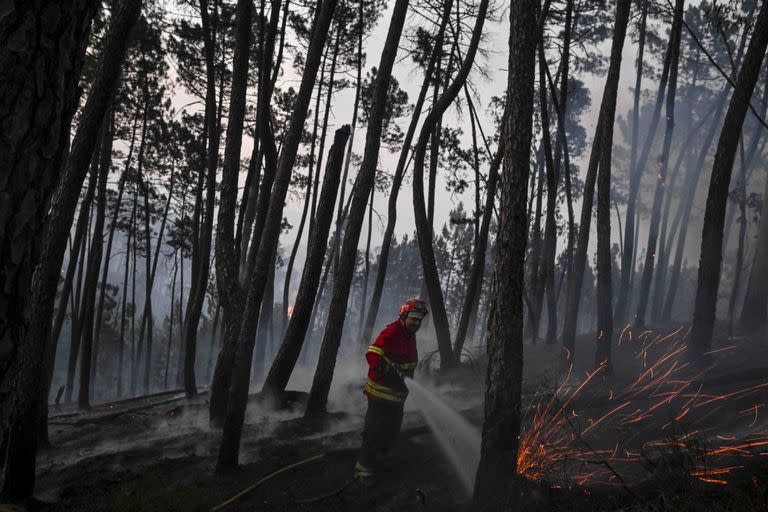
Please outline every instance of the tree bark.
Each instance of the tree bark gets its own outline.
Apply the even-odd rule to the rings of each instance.
[[[557,225],[556,214],[559,184],[560,180],[559,169],[554,162],[550,132],[549,109],[547,98],[546,75],[545,70],[547,66],[542,36],[539,46],[539,76],[540,80],[539,89],[540,110],[542,122],[542,140],[545,159],[547,190],[547,208],[541,266],[538,280],[540,289],[546,292],[548,326],[556,320],[556,295],[554,273],[557,237]],[[547,338],[547,343],[552,344],[556,340]],[[551,334],[553,330],[549,326],[546,333]],[[540,300],[537,307],[541,308],[542,303]],[[539,309],[539,322],[541,317],[541,313]]]
[[[322,188],[315,220],[316,228],[310,241],[310,246],[293,309],[282,343],[275,358],[272,363],[263,386],[263,391],[277,398],[285,389],[295,366],[302,348],[311,317],[327,245],[340,178],[344,149],[350,133],[345,126],[336,131],[333,144],[329,152],[327,167],[324,175]]]
[[[581,291],[586,262],[592,216],[592,205],[598,168],[605,161],[606,167],[610,166],[610,148],[603,148],[603,143],[612,144],[612,138],[622,50],[629,16],[630,2],[626,0],[621,0],[617,3],[615,28],[611,52],[611,57],[589,162],[585,182],[578,241],[574,257],[573,267],[568,279],[565,316],[562,335],[564,348],[569,362],[573,361],[575,335]],[[605,325],[606,318],[601,317]],[[603,292],[607,291],[604,287]]]
[[[110,107],[104,117],[99,151],[100,155],[98,175],[98,198],[96,206],[96,218],[93,230],[93,238],[88,261],[89,272],[86,279],[85,290],[85,306],[82,310],[83,345],[80,369],[81,369],[78,396],[78,405],[80,409],[90,409],[90,386],[94,324],[96,294],[103,247],[103,234],[106,205],[107,181],[112,159],[112,145],[114,126],[113,112]]]
[[[505,139],[503,133],[499,140],[499,148],[491,164],[486,184],[486,199],[478,238],[473,251],[473,261],[469,279],[467,285],[467,292],[462,310],[453,351],[455,360],[459,362],[468,332],[472,332],[471,326],[473,326],[478,312],[478,306],[483,278],[490,226],[490,222],[493,212],[500,167],[504,153]]]
[[[77,222],[77,229],[82,229],[82,237],[79,243],[79,254],[70,252],[70,258],[75,257],[79,267],[74,290],[73,312],[71,320],[71,329],[70,344],[67,365],[67,371],[65,389],[65,401],[71,403],[74,389],[74,382],[81,338],[81,324],[82,320],[81,309],[81,298],[82,282],[87,256],[87,239],[90,235],[89,227],[98,174],[98,151],[94,151],[90,166],[91,170],[85,195],[81,204]],[[77,242],[77,231],[75,236]]]
[[[424,121],[414,153],[413,200],[415,221],[425,282],[437,337],[441,368],[446,369],[454,365],[450,331],[444,300],[435,259],[433,244],[433,234],[424,205],[423,175],[426,147],[431,131],[461,90],[471,70],[482,33],[488,2],[484,0],[480,3],[474,30],[463,63],[454,80],[439,99]]]
[[[266,282],[277,246],[281,225],[283,205],[289,184],[317,71],[330,24],[336,5],[336,0],[326,0],[322,5],[310,44],[295,107],[292,114],[277,168],[270,203],[248,285],[247,299],[236,306],[244,309],[240,324],[226,329],[236,329],[234,339],[235,354],[220,450],[217,465],[217,473],[236,468],[248,394],[255,331]],[[229,146],[229,130],[233,128],[233,119],[242,123],[242,113],[231,108],[228,132],[227,154],[231,154],[232,165],[228,165],[225,157],[224,181],[227,191],[236,190],[238,148]],[[247,30],[243,29],[238,31],[234,77],[239,79],[240,68],[247,59]],[[237,271],[225,262],[217,265],[217,275],[220,275],[219,266],[225,275],[220,281],[226,282],[227,272]],[[248,0],[239,0],[240,15],[247,11]],[[237,98],[236,92],[244,97],[245,87],[233,88],[232,99]],[[221,298],[227,297],[226,288],[220,287]],[[220,221],[222,209],[226,211],[224,203],[220,207]],[[221,197],[228,199],[223,188]],[[217,231],[221,237],[222,222]],[[244,23],[240,16],[237,23]],[[237,298],[230,295],[228,301]]]
[[[708,358],[705,353],[710,350],[716,313],[717,292],[719,285],[721,263],[724,219],[731,174],[737,146],[748,105],[756,84],[768,42],[768,2],[763,2],[754,27],[753,34],[740,71],[722,128],[715,157],[706,205],[698,277],[698,283],[689,351],[690,359],[705,363]]]
[[[34,488],[34,471],[37,446],[36,424],[39,408],[42,361],[50,336],[51,320],[61,265],[80,190],[96,143],[98,130],[116,86],[130,31],[139,15],[140,1],[125,0],[113,18],[94,83],[83,111],[68,159],[49,204],[46,198],[56,157],[61,155],[62,130],[68,131],[70,117],[61,111],[60,102],[69,103],[72,85],[69,76],[61,76],[58,66],[64,66],[64,75],[74,70],[71,80],[78,80],[82,47],[87,34],[93,6],[87,2],[68,3],[43,9],[37,2],[15,9],[0,21],[0,47],[14,53],[14,57],[0,49],[0,68],[13,70],[14,82],[30,93],[29,83],[41,85],[40,97],[34,98],[35,107],[24,104],[33,97],[16,97],[17,91],[10,85],[0,105],[13,104],[13,114],[0,114],[11,126],[19,113],[26,120],[16,131],[2,135],[12,147],[23,147],[24,154],[0,155],[1,168],[17,170],[28,177],[43,172],[34,180],[25,179],[23,183],[34,183],[38,190],[14,191],[14,197],[23,198],[23,208],[14,210],[16,215],[0,215],[4,229],[10,219],[17,226],[2,239],[4,279],[1,289],[12,291],[10,308],[16,308],[12,317],[7,309],[0,311],[0,345],[2,353],[13,353],[13,357],[2,362],[0,388],[7,390],[0,408],[0,431],[10,439],[3,496],[18,498],[28,496]],[[4,43],[18,31],[43,30],[35,36],[38,44],[16,52],[17,46]],[[39,264],[31,277],[19,275],[18,263],[21,256]],[[25,64],[34,68],[35,76],[50,79],[55,84],[23,74]],[[40,132],[28,132],[30,119],[43,124]],[[27,238],[21,245],[5,245],[20,235]],[[16,287],[24,278],[31,285],[21,293]],[[49,213],[43,229],[41,220],[42,208]],[[33,245],[40,248],[39,259],[31,252]],[[39,150],[41,160],[29,160]],[[35,135],[48,134],[43,143]],[[0,113],[9,111],[5,106],[0,106]]]
[[[644,54],[646,41],[649,0],[643,0],[639,31],[638,51],[636,63],[636,75],[632,116],[632,134],[630,160],[630,166],[628,170],[630,184],[625,219],[624,236],[621,266],[621,277],[615,315],[618,322],[624,322],[631,297],[631,284],[634,271],[635,235],[636,227],[635,223],[637,196],[639,190],[640,178],[637,163],[638,140],[640,125],[640,99],[642,88]],[[652,130],[648,133],[647,137],[656,132],[654,121],[658,122],[658,117],[663,99],[664,84],[660,82],[657,96],[656,103],[651,125]],[[666,62],[662,73],[661,82],[666,82]]]
[[[610,121],[606,121],[601,135],[599,173],[597,179],[597,310],[598,319],[595,364],[596,369],[605,364],[607,374],[612,372],[611,350],[613,335],[612,280],[610,205],[611,163],[613,140],[613,120],[616,106],[617,88],[620,71],[621,55],[623,50],[631,1],[617,3],[616,22],[612,46],[608,82],[614,85],[613,90],[606,90],[608,114]],[[674,88],[669,96],[674,107]],[[676,80],[676,67],[674,67],[672,82]],[[678,5],[682,7],[683,0],[678,0]],[[669,134],[671,139],[671,129]]]
[[[763,204],[754,254],[745,297],[740,316],[740,322],[747,332],[757,332],[765,326],[768,315],[768,185],[767,178],[763,194]]]
[[[216,171],[218,163],[220,136],[220,127],[216,117],[216,101],[214,60],[216,44],[217,20],[212,24],[208,14],[207,0],[200,0],[201,18],[204,37],[204,51],[206,66],[206,83],[205,114],[207,135],[205,215],[198,246],[194,248],[197,253],[197,269],[193,271],[193,278],[186,309],[182,342],[184,346],[184,361],[183,372],[185,394],[190,397],[197,395],[197,387],[195,375],[195,367],[197,332],[208,283],[213,226],[216,186]]]
[[[326,404],[346,316],[348,296],[357,256],[357,248],[367,202],[374,185],[384,117],[392,68],[397,54],[398,46],[408,8],[408,0],[397,0],[394,8],[376,77],[362,163],[357,177],[349,214],[339,257],[338,272],[335,277],[332,297],[319,357],[305,413],[307,417],[321,415],[326,412]]]
[[[243,304],[239,273],[238,254],[235,244],[234,224],[236,207],[237,187],[242,139],[242,131],[245,109],[251,29],[252,6],[249,0],[239,0],[236,9],[235,46],[230,105],[230,117],[227,129],[225,153],[218,216],[216,246],[216,271],[220,299],[224,308],[225,338],[217,362],[211,387],[210,417],[211,423],[217,426],[221,424],[225,414],[234,357],[234,348]],[[263,187],[270,171],[265,168],[265,179],[261,181]],[[248,355],[247,363],[250,370],[251,354]],[[253,236],[254,241],[258,239],[258,234],[255,230]],[[258,309],[253,313],[258,317]]]
[[[645,324],[646,310],[651,289],[650,288],[655,262],[662,202],[665,188],[668,169],[668,163],[674,127],[674,114],[681,35],[684,0],[676,0],[675,8],[668,50],[670,68],[666,101],[666,126],[662,152],[658,165],[658,171],[647,244],[637,311],[634,321],[636,328],[641,329]]]
[[[398,161],[388,199],[387,223],[384,233],[378,263],[378,267],[361,341],[363,343],[370,341],[378,313],[382,296],[388,263],[389,255],[397,217],[397,200],[408,160],[411,145],[421,113],[439,52],[433,50],[414,109]],[[441,47],[453,0],[448,0],[444,8],[441,25],[436,36],[435,50]]]
[[[481,457],[475,481],[474,499],[476,506],[483,506],[505,487],[504,481],[515,476],[520,427],[523,350],[523,322],[524,264],[527,239],[527,191],[533,118],[535,64],[537,37],[536,14],[539,9],[539,0],[511,0],[510,7],[509,57],[506,107],[504,121],[504,167],[501,177],[500,217],[493,277],[491,315],[489,319],[488,362],[481,453]]]

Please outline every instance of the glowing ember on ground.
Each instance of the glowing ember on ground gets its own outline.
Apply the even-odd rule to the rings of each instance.
[[[687,361],[685,352],[688,333],[681,328],[664,335],[645,330],[635,337],[627,326],[620,334],[618,344],[631,344],[638,370],[636,377],[620,389],[612,389],[604,375],[605,366],[588,373],[576,384],[572,383],[572,367],[554,393],[536,395],[525,411],[517,464],[519,473],[532,480],[547,480],[556,484],[579,485],[594,483],[626,485],[626,477],[645,470],[646,474],[672,466],[703,483],[725,485],[729,474],[744,467],[740,459],[768,454],[768,427],[760,422],[760,412],[767,404],[768,382],[717,395],[703,392],[702,378],[714,368],[695,368]],[[737,409],[732,415],[739,420],[738,432],[717,432],[705,425],[726,406]],[[740,402],[762,392],[763,400],[746,407]],[[732,350],[736,346],[728,346],[709,352],[713,354]],[[606,448],[606,439],[613,439],[613,447]]]

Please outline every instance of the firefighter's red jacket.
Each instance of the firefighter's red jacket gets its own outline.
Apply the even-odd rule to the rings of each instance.
[[[369,397],[398,403],[402,403],[407,396],[407,389],[404,384],[394,372],[385,375],[381,370],[380,362],[383,356],[398,367],[403,374],[412,377],[417,364],[418,358],[415,335],[409,333],[401,321],[397,320],[385,327],[367,351],[366,358],[369,365],[368,379],[365,386],[364,393]]]

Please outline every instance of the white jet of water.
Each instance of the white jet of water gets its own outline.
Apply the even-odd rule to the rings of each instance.
[[[479,430],[452,408],[436,393],[409,378],[405,378],[406,384],[415,403],[422,413],[428,425],[433,432],[441,448],[456,471],[463,487],[469,497],[473,491],[475,477],[480,458],[481,436]]]

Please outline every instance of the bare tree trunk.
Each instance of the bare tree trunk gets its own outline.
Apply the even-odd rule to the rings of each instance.
[[[235,349],[221,445],[217,465],[217,473],[236,468],[250,381],[250,362],[253,351],[256,325],[265,287],[278,242],[284,202],[303,129],[304,122],[327,34],[336,5],[336,0],[328,0],[323,3],[317,18],[310,44],[295,107],[293,111],[277,168],[269,208],[247,288],[247,298],[236,306],[240,308],[245,304],[241,322],[237,325],[226,329],[235,329]],[[240,25],[247,25],[248,0],[239,0],[238,5],[238,34],[236,46],[232,99],[245,94],[245,81],[239,82],[247,67],[248,31]],[[227,192],[236,191],[237,165],[239,150],[238,137],[230,146],[229,130],[236,138],[239,131],[233,129],[233,119],[242,124],[242,112],[231,108],[226,155],[230,155],[231,164],[224,166],[224,183]],[[225,261],[217,264],[217,274],[225,283],[232,266]],[[229,206],[222,201],[220,208],[220,221]],[[225,240],[230,236],[226,233],[222,236],[222,222],[217,231],[219,237]],[[220,288],[220,297],[226,297],[226,289]],[[222,199],[230,200],[222,188]],[[228,300],[237,299],[231,295]]]
[[[630,6],[630,0],[620,0],[617,4],[615,25],[610,62],[593,143],[586,175],[578,240],[572,270],[568,280],[565,315],[562,336],[567,358],[572,362],[574,351],[574,345],[581,291],[586,264],[587,250],[589,241],[593,199],[598,167],[602,165],[610,166],[610,158],[611,148],[604,148],[603,144],[612,144],[612,138],[622,50],[628,21]],[[607,311],[603,311],[606,316],[601,316],[603,331],[607,326]],[[603,281],[603,297],[607,290],[607,283]],[[604,274],[603,279],[609,279]],[[603,172],[609,172],[608,168]],[[609,218],[605,221],[609,223]]]
[[[176,250],[173,255],[174,257],[174,268],[172,277],[171,296],[171,303],[169,321],[169,327],[166,354],[166,359],[164,373],[163,389],[168,390],[168,377],[170,362],[173,336],[173,332],[175,327],[175,317],[174,319],[175,310],[176,286],[178,270],[178,260],[177,253],[180,251]]]
[[[16,320],[6,320],[5,310],[0,311],[0,341],[16,347],[16,356],[0,367],[3,376],[0,385],[7,393],[0,408],[0,430],[2,436],[10,435],[3,496],[22,497],[30,494],[34,486],[34,471],[37,446],[37,420],[41,388],[45,379],[42,373],[42,357],[50,340],[51,320],[62,261],[79,194],[96,144],[100,125],[116,86],[130,30],[138,17],[140,1],[126,0],[115,13],[109,30],[96,77],[83,110],[68,159],[49,204],[43,199],[48,215],[44,230],[28,231],[17,226],[13,231],[32,238],[12,252],[14,258],[21,258],[33,242],[39,242],[40,257],[22,304],[12,306],[35,312],[33,322],[11,334],[9,330]],[[64,30],[67,41],[57,41],[62,29],[56,22],[44,21],[45,33],[36,35],[41,44],[50,45],[66,62],[71,48],[75,55],[75,81],[79,75],[80,48],[88,31],[92,6],[84,2],[73,7],[69,2],[60,7],[58,20],[75,26]],[[61,154],[53,141],[62,142],[64,135],[50,132],[69,125],[69,119],[62,116],[57,107],[42,114],[30,115],[20,104],[13,106],[14,116],[20,113],[28,120],[34,118],[48,124],[45,154],[36,168],[44,182],[51,172],[45,169],[50,155]],[[29,30],[28,19],[34,19],[40,7],[35,3],[24,16],[17,8],[5,16],[0,24],[0,47],[9,47],[2,42],[20,29],[18,15],[24,20],[24,31]],[[58,57],[43,63],[48,57],[43,51],[30,61],[37,77],[50,66],[50,79],[58,81]],[[27,221],[17,220],[22,225],[35,226],[37,204],[33,200],[18,214],[26,216]],[[47,107],[71,100],[67,94],[69,82],[64,82],[64,95],[59,84],[51,92],[62,97],[43,102]],[[3,290],[15,290],[17,269],[8,269],[11,282],[2,286]],[[0,159],[22,165],[32,162],[17,155],[8,161],[4,153]],[[13,66],[16,80],[26,80],[26,75]],[[34,56],[40,48],[36,45],[28,47]],[[25,130],[14,130],[14,136],[24,136]],[[17,190],[21,198],[34,197]],[[25,142],[8,140],[12,146]],[[0,62],[5,62],[6,57],[0,51]],[[43,97],[48,90],[48,85],[43,84]],[[27,166],[23,172],[27,174],[33,169]],[[23,52],[13,59],[25,58]],[[0,267],[6,269],[6,264],[3,260]],[[50,19],[49,5],[45,11]],[[7,249],[3,240],[3,255]],[[33,147],[23,150],[35,152]]]
[[[545,70],[547,66],[542,37],[539,46],[539,87],[540,113],[542,121],[542,141],[546,171],[547,191],[547,208],[541,265],[538,279],[539,293],[546,291],[548,325],[553,323],[556,316],[556,295],[554,273],[557,237],[557,223],[556,216],[559,182],[559,170],[554,163],[550,133],[549,106],[547,99],[546,74]],[[538,337],[538,327],[541,317],[542,300],[538,301],[537,307],[539,308],[535,336]],[[547,343],[552,344],[556,340],[547,338]],[[551,334],[551,327],[546,331]]]
[[[632,278],[634,273],[635,235],[636,227],[635,223],[637,196],[639,189],[641,174],[637,162],[638,137],[640,128],[640,99],[642,88],[644,54],[646,41],[648,8],[650,0],[643,0],[640,21],[638,51],[636,62],[636,75],[632,116],[632,134],[630,164],[628,172],[630,184],[630,189],[627,201],[627,211],[625,217],[624,239],[623,244],[624,249],[621,264],[621,278],[616,308],[616,319],[622,324],[625,320],[631,298]],[[652,137],[655,132],[655,124],[653,120],[657,121],[663,99],[664,83],[660,83],[656,101],[656,107],[650,129],[647,137]],[[666,78],[666,63],[661,78],[661,82],[665,82]]]
[[[433,49],[420,91],[404,141],[393,179],[392,185],[388,199],[387,224],[385,228],[374,286],[362,336],[362,343],[369,341],[372,335],[379,309],[385,281],[390,249],[397,218],[397,200],[408,160],[408,155],[416,129],[439,53]],[[435,50],[441,47],[453,0],[448,0],[445,5],[440,28],[436,36]]]
[[[666,102],[666,128],[662,151],[658,165],[658,171],[649,231],[637,310],[634,321],[637,328],[642,328],[645,324],[646,311],[655,261],[662,202],[666,181],[670,149],[673,136],[675,102],[681,35],[684,0],[676,0],[675,8],[668,49],[670,69]]]
[[[103,247],[103,234],[106,206],[107,181],[112,159],[112,144],[114,129],[114,117],[111,107],[104,116],[99,153],[100,153],[98,184],[98,200],[96,206],[96,219],[93,230],[93,238],[88,261],[89,272],[85,283],[85,306],[82,310],[82,318],[83,340],[78,400],[78,404],[81,409],[90,409],[90,386],[95,308],[96,294]]]
[[[127,307],[127,293],[129,277],[131,246],[132,234],[132,230],[129,230],[126,245],[124,269],[124,277],[122,291],[122,301],[120,325],[119,338],[119,342],[117,388],[117,397],[122,397],[123,385],[124,346],[125,338],[126,321]],[[133,215],[132,217],[129,225],[133,225]]]
[[[216,336],[221,314],[221,307],[220,302],[217,306],[214,318],[211,334],[210,346],[206,374],[206,381],[210,381],[212,375],[213,361],[213,357],[215,352],[216,342]]]
[[[442,369],[450,368],[455,362],[453,356],[450,332],[444,300],[435,259],[433,244],[433,235],[424,206],[423,174],[426,145],[431,131],[461,90],[472,67],[484,24],[488,2],[484,0],[479,4],[477,18],[467,52],[461,67],[453,81],[447,88],[426,118],[421,130],[414,154],[413,185],[413,200],[415,221],[425,282],[428,293],[438,344]]]
[[[739,199],[739,208],[740,218],[738,219],[739,225],[739,234],[734,279],[729,301],[728,314],[728,334],[730,338],[733,333],[733,321],[736,303],[739,294],[740,288],[745,247],[745,240],[747,228],[746,203],[746,196],[747,192],[746,187],[747,177],[743,143],[743,135],[740,141],[740,180],[739,187],[741,191]]]
[[[705,354],[710,348],[716,313],[717,292],[719,285],[724,219],[731,174],[737,146],[748,105],[756,84],[768,41],[768,2],[764,2],[761,6],[750,43],[743,62],[725,118],[715,157],[705,211],[697,289],[689,352],[691,359],[705,362],[707,358]]]
[[[328,240],[328,236],[333,216],[343,159],[343,153],[350,132],[344,127],[336,131],[334,142],[329,152],[327,167],[324,175],[322,188],[315,220],[316,228],[310,241],[310,246],[293,310],[282,343],[266,377],[263,387],[264,392],[278,397],[285,389],[298,359],[310,322]]]
[[[25,345],[29,312],[27,301],[40,245],[44,235],[48,204],[64,162],[67,157],[71,120],[77,108],[80,91],[78,84],[92,19],[98,8],[95,1],[69,0],[50,5],[47,1],[32,1],[8,4],[0,21],[0,118],[7,129],[0,130],[0,166],[3,184],[0,190],[0,333],[0,387],[4,390],[0,399],[0,472],[9,465],[2,497],[11,500],[22,500],[33,492],[37,429],[23,432],[23,428],[35,426],[27,406],[29,402],[39,403],[40,410],[48,408],[48,361],[56,356],[50,356],[52,340],[40,355],[44,345]],[[65,313],[80,244],[75,244],[70,251],[70,262],[59,308],[59,316]],[[43,384],[28,378],[42,359]],[[21,449],[18,453],[12,446],[18,443]]]
[[[84,246],[84,239],[87,227],[89,207],[93,199],[92,195],[88,204],[84,200],[88,198],[88,190],[81,205],[76,224],[75,235],[69,249],[69,260],[64,280],[51,336],[51,341],[44,355],[44,365],[42,373],[46,379],[45,385],[41,388],[40,407],[39,415],[40,421],[38,425],[39,431],[39,441],[42,446],[49,446],[47,422],[48,414],[48,403],[53,376],[56,352],[60,335],[66,315],[67,303],[71,298],[74,278],[79,262],[83,261],[80,255]],[[71,322],[76,323],[77,311],[77,306],[72,296]]]
[[[105,253],[104,258],[104,264],[102,272],[102,277],[95,323],[95,327],[96,331],[93,348],[91,380],[92,387],[94,386],[96,375],[96,363],[98,356],[101,339],[102,323],[104,309],[110,262],[112,254],[112,247],[125,188],[125,184],[128,173],[126,172],[129,167],[132,160],[138,122],[138,118],[134,118],[130,145],[123,172],[121,174],[118,185],[118,194],[115,203],[115,209],[110,224]],[[53,334],[57,334],[56,329]]]
[[[92,212],[93,200],[98,179],[98,151],[94,151],[90,165],[91,169],[86,192],[81,204],[78,222],[78,229],[82,224],[83,230],[83,237],[79,247],[79,255],[77,259],[79,266],[74,292],[74,301],[73,314],[71,320],[71,333],[67,367],[65,401],[71,403],[74,389],[74,382],[81,341],[81,324],[83,320],[81,304],[82,283],[87,261],[87,239],[90,235],[90,220]]]
[[[765,326],[768,315],[768,185],[767,178],[763,194],[763,206],[759,224],[754,257],[748,281],[746,293],[741,311],[740,322],[748,332],[757,332]]]
[[[212,424],[219,426],[226,412],[235,348],[243,304],[239,272],[238,257],[233,228],[236,206],[238,177],[247,84],[252,10],[251,2],[247,0],[238,0],[236,11],[236,33],[230,105],[230,120],[227,127],[225,154],[218,215],[216,246],[216,270],[219,294],[224,310],[225,329],[224,342],[218,358],[211,387],[210,418]],[[269,169],[265,167],[265,176],[262,182],[262,191],[269,180]],[[253,234],[254,244],[259,238],[260,234],[256,229]],[[245,362],[250,370],[251,353]],[[259,116],[263,124],[267,121],[260,111]],[[258,318],[258,308],[252,313]],[[261,198],[266,200],[264,194],[260,192]],[[259,107],[263,108],[260,100]]]
[[[220,128],[215,116],[216,105],[214,60],[218,20],[214,17],[212,25],[208,13],[207,0],[200,0],[201,15],[204,37],[204,50],[206,65],[206,83],[205,116],[207,123],[206,187],[205,210],[205,218],[200,237],[199,246],[194,249],[198,252],[197,268],[193,270],[193,277],[186,312],[184,316],[184,331],[182,340],[184,344],[184,359],[183,372],[185,393],[189,396],[197,395],[197,386],[195,376],[195,367],[197,332],[208,283],[216,188],[216,174],[220,136]]]
[[[481,457],[475,481],[474,500],[478,507],[486,505],[505,486],[504,481],[515,476],[520,427],[523,350],[523,296],[525,284],[524,265],[527,236],[527,192],[532,133],[537,32],[536,14],[539,9],[539,0],[511,0],[510,7],[509,62],[508,68],[507,99],[504,120],[504,167],[501,177],[500,219],[493,276],[492,311],[489,324],[488,358]]]
[[[366,244],[362,291],[360,302],[360,314],[358,339],[362,339],[362,333],[364,325],[365,315],[365,305],[367,301],[369,276],[370,270],[370,253],[373,223],[373,205],[375,193],[375,184],[371,191],[370,200],[368,210],[368,220]]]
[[[339,259],[338,272],[335,277],[332,297],[319,357],[305,413],[308,417],[324,414],[346,315],[348,296],[357,255],[357,247],[364,217],[366,204],[374,184],[389,85],[393,66],[408,7],[408,0],[397,0],[393,12],[377,72],[366,135],[366,141],[363,159],[356,181]]]
[[[486,197],[482,220],[478,238],[473,251],[473,262],[469,279],[467,285],[467,292],[462,310],[453,351],[455,360],[459,361],[466,340],[467,332],[472,333],[478,310],[478,306],[483,278],[489,233],[499,174],[499,170],[504,152],[505,140],[503,133],[499,140],[499,148],[491,164],[486,184]]]

